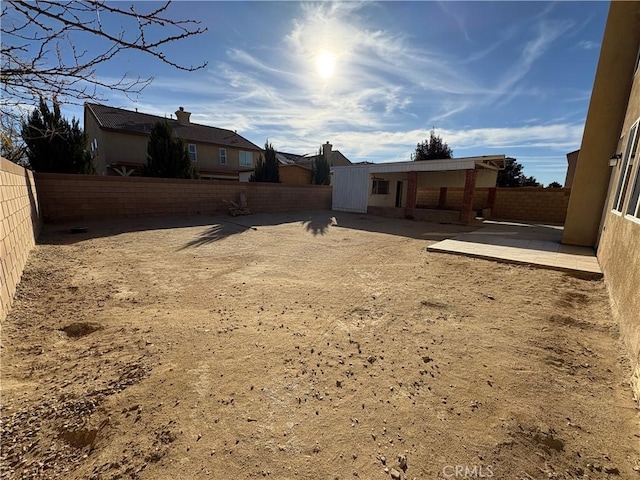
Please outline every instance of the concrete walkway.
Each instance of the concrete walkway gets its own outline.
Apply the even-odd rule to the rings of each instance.
[[[524,264],[562,271],[603,275],[593,248],[566,245],[560,244],[564,227],[539,224],[487,221],[483,221],[483,227],[475,231],[461,234],[455,237],[439,242],[427,247],[427,251],[455,254],[519,264]]]

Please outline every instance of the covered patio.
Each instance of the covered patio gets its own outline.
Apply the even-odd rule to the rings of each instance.
[[[402,162],[378,164],[365,164],[340,167],[333,167],[333,210],[362,213],[369,213],[393,217],[413,218],[436,222],[469,224],[475,217],[476,210],[490,207],[492,192],[495,197],[495,187],[498,171],[504,168],[506,160],[505,155],[495,155],[452,159]],[[480,202],[474,200],[477,189],[481,189],[483,197]]]

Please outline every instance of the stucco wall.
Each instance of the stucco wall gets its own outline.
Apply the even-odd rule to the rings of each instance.
[[[98,142],[97,156],[95,158],[96,169],[98,174],[113,174],[106,170],[106,165],[118,162],[136,163],[142,165],[146,162],[147,148],[149,136],[140,134],[127,134],[119,132],[99,130],[93,121],[89,120],[87,123],[88,127],[86,131],[89,143],[95,138]],[[195,143],[197,151],[197,160],[193,165],[199,170],[236,170],[240,168],[239,161],[239,153],[241,149],[201,143]],[[220,148],[226,148],[227,158],[227,165],[222,165],[220,161]],[[259,152],[251,151],[254,166],[260,154]],[[185,140],[185,145],[192,143]]]
[[[567,159],[567,170],[564,184],[564,188],[571,188],[572,186],[579,154],[579,150],[577,150],[566,155]]]
[[[285,184],[289,184],[302,185],[311,183],[311,171],[302,167],[295,165],[279,165],[279,172],[281,183]]]
[[[640,219],[612,211],[614,198],[622,171],[622,162],[618,162],[618,166],[614,167],[605,209],[603,225],[597,252],[599,261],[604,273],[604,278],[610,295],[613,314],[620,326],[621,337],[630,359],[633,371],[632,386],[636,399],[640,402],[640,293],[640,230]],[[629,132],[633,124],[640,119],[640,72],[636,72],[629,99],[618,146],[618,152],[626,152],[629,140]],[[627,188],[626,197],[622,205],[622,212],[626,213],[636,175],[640,175],[640,162],[636,153],[636,159],[630,178],[631,185]],[[636,28],[640,33],[640,25]]]
[[[41,225],[38,204],[38,198],[32,172],[21,167],[3,158],[0,158],[0,266],[0,322],[4,321],[13,301],[13,297],[22,274],[29,252],[34,246]]]
[[[609,12],[603,39],[580,150],[573,180],[571,197],[562,242],[574,245],[595,246],[597,242],[603,209],[607,201],[610,170],[608,159],[616,152],[625,115],[628,110],[633,81],[633,73],[640,44],[640,2],[624,1],[610,2]]]
[[[224,200],[237,200],[241,191],[246,192],[249,208],[255,212],[293,211],[331,208],[332,187],[328,186],[225,182],[216,182],[204,180],[187,180],[134,177],[46,174],[35,175],[44,221],[51,222],[131,216],[185,214],[208,214],[227,213],[228,207]]]
[[[640,288],[640,224],[618,215],[609,212],[606,220],[605,227],[597,253],[599,262],[604,273],[604,277],[610,296],[613,316],[619,324],[621,337],[631,362],[632,372],[632,386],[635,398],[640,402],[640,296],[639,292]]]
[[[408,183],[408,177],[406,173],[387,173],[383,174],[370,175],[368,190],[369,194],[368,206],[377,207],[389,207],[394,208],[396,204],[397,182],[402,180],[402,202],[401,207],[406,206]],[[389,193],[384,195],[372,193],[373,181],[374,177],[377,179],[389,180]]]

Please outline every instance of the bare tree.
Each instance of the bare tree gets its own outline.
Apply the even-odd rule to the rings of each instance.
[[[204,68],[207,62],[197,65],[184,65],[167,57],[162,50],[167,44],[203,33],[207,30],[198,21],[174,19],[168,13],[170,1],[157,8],[157,3],[140,3],[128,7],[120,3],[101,0],[82,0],[61,2],[56,0],[14,1],[6,0],[2,2],[1,26],[1,72],[0,76],[2,92],[1,111],[2,115],[19,115],[18,107],[25,104],[36,106],[41,98],[54,99],[62,103],[81,103],[87,100],[101,100],[99,90],[103,88],[122,92],[128,95],[137,94],[154,79],[119,72],[114,81],[96,75],[96,68],[127,51],[143,52],[179,70],[192,71]],[[88,37],[99,40],[99,51],[90,51],[86,48]],[[154,8],[142,12],[149,4]]]

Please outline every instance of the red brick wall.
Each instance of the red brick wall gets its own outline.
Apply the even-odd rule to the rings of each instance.
[[[227,182],[129,177],[52,174],[37,173],[35,177],[44,221],[51,222],[130,216],[185,214],[215,214],[228,212],[224,199],[237,201],[241,190],[246,193],[249,208],[254,212],[267,212],[324,209],[331,209],[332,187],[326,186]]]
[[[38,207],[38,198],[32,172],[0,157],[0,296],[0,322],[4,321],[12,303],[16,288],[20,280],[29,252],[35,244],[40,227],[40,213]]]
[[[554,188],[523,187],[519,188],[497,188],[495,203],[490,217],[497,219],[531,221],[564,224],[571,189],[566,188]]]

